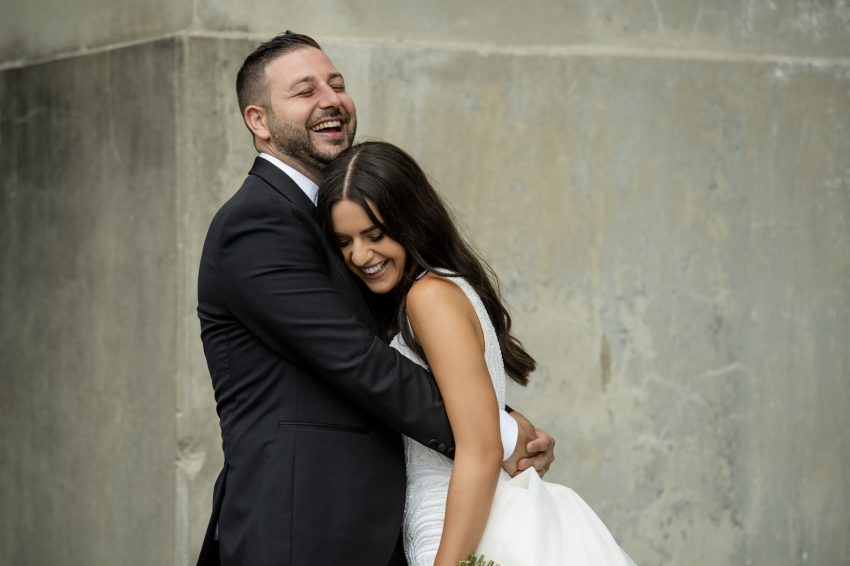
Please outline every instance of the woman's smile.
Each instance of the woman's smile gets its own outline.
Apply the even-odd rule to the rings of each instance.
[[[384,275],[388,263],[387,259],[372,266],[360,268],[367,278],[372,279],[377,279]]]

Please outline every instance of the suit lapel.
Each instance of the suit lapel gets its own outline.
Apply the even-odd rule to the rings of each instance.
[[[292,179],[276,166],[265,159],[257,157],[249,173],[262,179],[289,201],[312,217],[314,217],[315,206],[310,199]]]

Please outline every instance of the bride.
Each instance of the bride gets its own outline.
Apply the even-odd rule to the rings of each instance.
[[[477,551],[505,566],[592,565],[633,565],[598,517],[577,494],[567,487],[542,481],[532,467],[512,479],[500,469],[503,450],[500,438],[498,408],[504,406],[506,376],[525,386],[536,362],[510,333],[511,322],[489,271],[460,235],[448,211],[416,162],[398,147],[382,142],[364,142],[345,151],[329,165],[319,191],[318,216],[331,241],[336,241],[348,268],[376,295],[376,304],[387,312],[388,337],[392,336],[392,347],[431,371],[443,397],[456,442],[454,461],[405,437],[408,486],[404,518],[405,553],[410,566],[454,566]]]

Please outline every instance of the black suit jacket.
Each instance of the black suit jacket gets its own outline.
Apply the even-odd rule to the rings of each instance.
[[[400,432],[451,456],[455,447],[440,394],[431,376],[380,340],[370,310],[335,248],[323,236],[314,218],[314,205],[291,179],[268,161],[258,157],[242,188],[215,214],[205,241],[199,273],[199,306],[201,335],[215,393],[223,441],[224,465],[215,487],[212,514],[198,564],[272,566],[340,563],[369,566],[387,564],[399,535],[404,504],[405,478],[403,447]]]

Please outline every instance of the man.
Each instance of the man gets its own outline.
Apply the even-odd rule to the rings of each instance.
[[[380,341],[372,313],[334,247],[324,238],[312,215],[323,166],[354,142],[357,115],[341,75],[312,38],[287,32],[258,47],[245,61],[236,79],[240,109],[259,155],[242,187],[215,215],[205,241],[199,275],[199,312],[202,339],[213,383],[221,425],[225,463],[215,487],[213,510],[198,564],[265,566],[335,563],[376,566],[405,564],[400,539],[405,487],[404,456],[399,431],[451,457],[455,445],[439,392],[428,374]],[[545,433],[539,433],[520,415],[514,414],[521,435],[507,443],[518,448],[505,466],[513,472],[521,456],[536,455],[519,463],[545,471],[552,462],[553,439]]]

